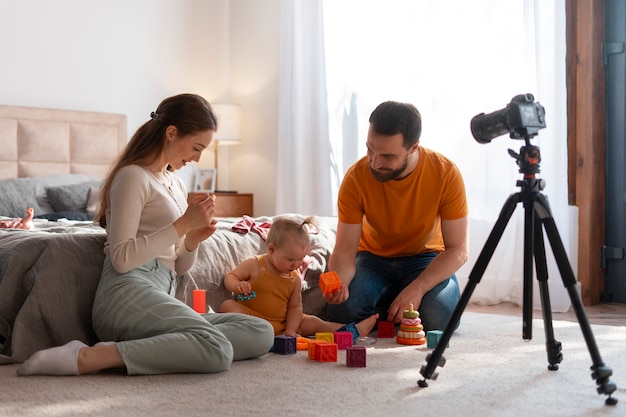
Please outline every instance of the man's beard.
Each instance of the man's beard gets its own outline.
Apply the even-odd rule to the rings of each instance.
[[[406,169],[408,164],[408,156],[401,167],[395,170],[386,170],[382,172],[374,170],[370,164],[370,171],[375,179],[380,182],[386,182],[392,180],[398,179],[401,175]]]

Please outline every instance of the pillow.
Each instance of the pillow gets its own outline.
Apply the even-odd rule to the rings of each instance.
[[[90,189],[93,187],[99,187],[100,183],[99,181],[89,181],[76,184],[63,185],[44,188],[51,207],[53,208],[54,212],[86,212],[87,203]]]
[[[87,204],[86,208],[86,212],[94,216],[96,215],[99,207],[100,187],[91,187],[89,191]]]
[[[29,177],[35,186],[35,195],[42,213],[52,213],[54,210],[49,203],[45,188],[63,185],[76,184],[89,181],[95,181],[96,179],[87,175],[73,173],[75,174],[66,174],[44,175]],[[40,214],[37,211],[36,214]]]
[[[26,209],[30,207],[34,209],[35,214],[41,213],[41,209],[37,202],[35,195],[33,183],[27,178],[13,178],[9,179],[4,179],[0,180],[0,215],[14,218],[17,217],[24,217],[26,213]]]

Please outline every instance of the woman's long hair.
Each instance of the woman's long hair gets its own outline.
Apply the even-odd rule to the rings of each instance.
[[[106,227],[106,212],[108,205],[108,197],[113,179],[121,168],[135,164],[143,166],[147,166],[152,163],[162,154],[166,140],[165,133],[167,126],[176,126],[179,135],[184,136],[194,134],[201,131],[217,130],[217,118],[210,104],[201,96],[193,94],[181,94],[167,98],[161,102],[156,110],[150,114],[151,119],[138,128],[136,132],[130,140],[105,179],[100,192],[100,202],[98,211],[95,219],[102,227]]]

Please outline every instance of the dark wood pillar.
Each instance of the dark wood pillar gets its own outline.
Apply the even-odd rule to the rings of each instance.
[[[602,60],[602,44],[605,38],[605,0],[567,0],[566,6],[567,38],[567,69],[568,161],[569,203],[579,208],[578,279],[582,286],[582,298],[585,305],[599,304],[604,287],[604,272],[601,268],[600,249],[605,240],[605,76]]]

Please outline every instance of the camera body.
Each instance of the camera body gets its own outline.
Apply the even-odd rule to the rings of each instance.
[[[515,96],[505,108],[488,114],[480,113],[472,118],[470,126],[472,134],[478,143],[484,144],[489,143],[493,139],[509,132],[512,139],[527,139],[536,136],[539,130],[546,127],[545,118],[545,109],[539,102],[535,103],[533,94],[523,94]]]

